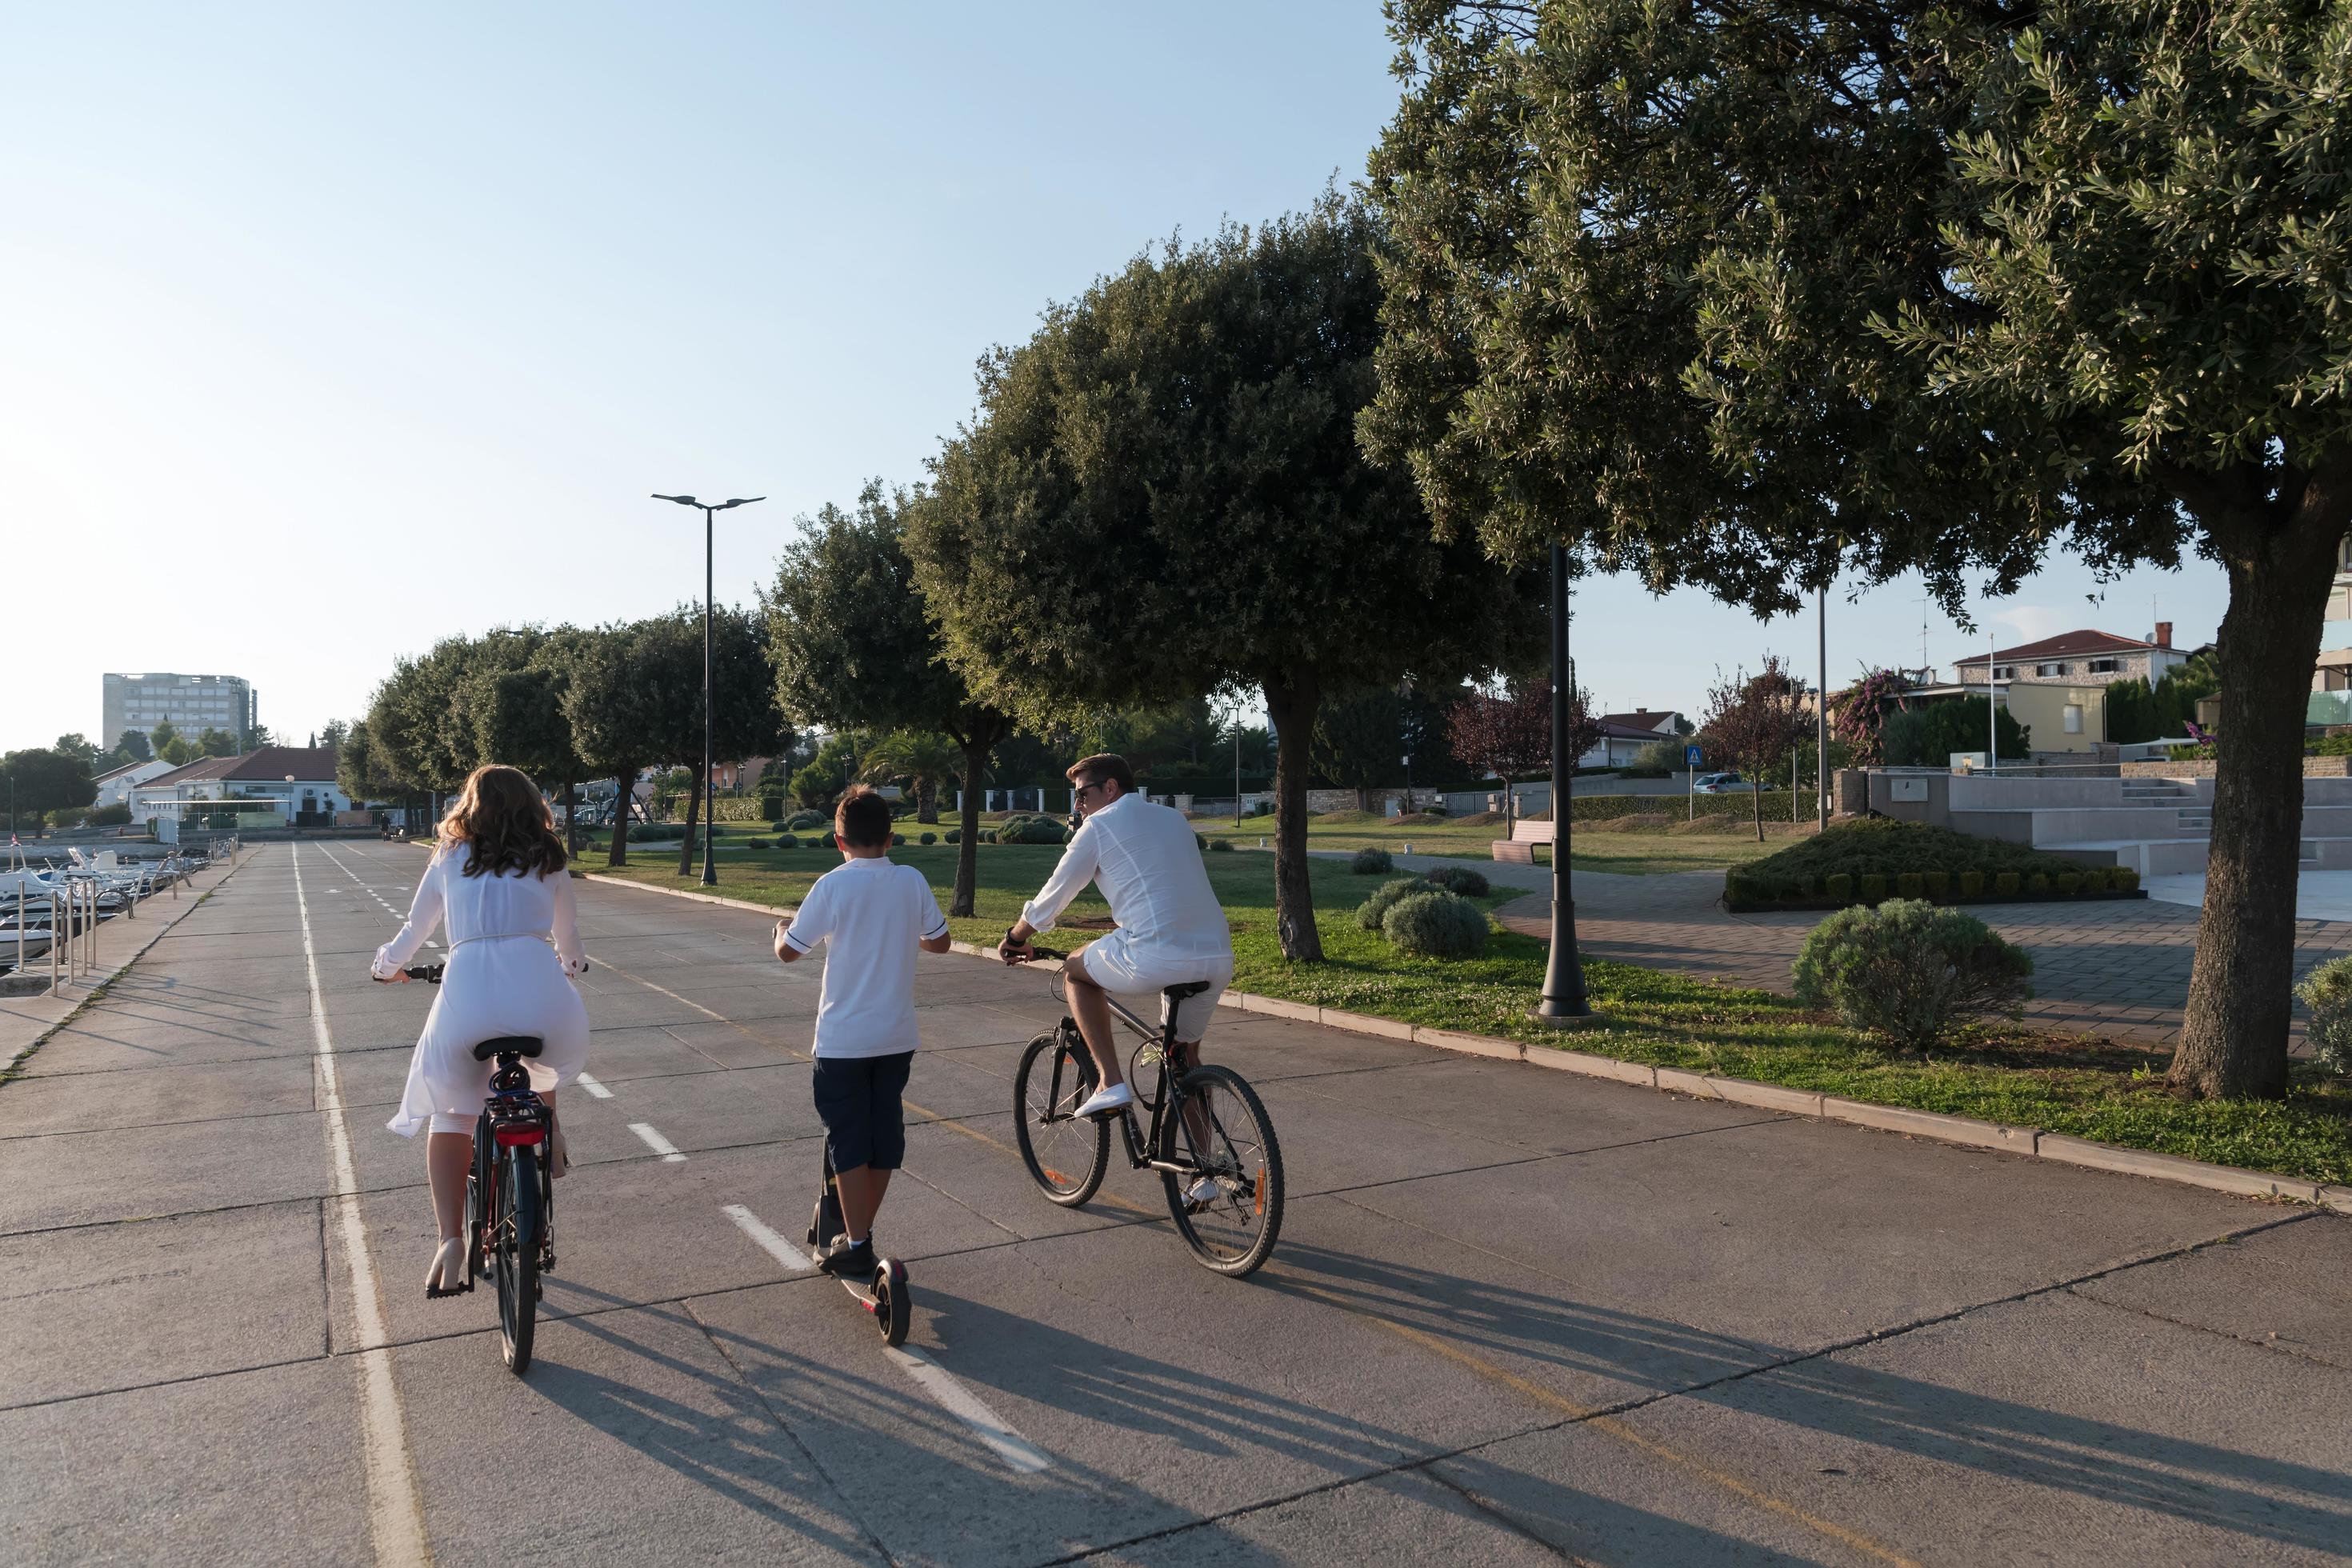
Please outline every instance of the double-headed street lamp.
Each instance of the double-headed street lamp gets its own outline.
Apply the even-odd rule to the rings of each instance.
[[[700,880],[702,886],[717,885],[711,829],[711,788],[713,766],[713,702],[712,557],[715,511],[753,503],[765,497],[731,499],[719,503],[702,503],[690,495],[655,495],[651,498],[703,510],[706,521],[706,583],[703,689],[704,742],[701,783],[703,811],[703,861]]]

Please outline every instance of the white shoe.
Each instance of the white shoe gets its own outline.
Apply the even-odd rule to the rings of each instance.
[[[1098,1090],[1077,1108],[1073,1115],[1079,1118],[1092,1117],[1126,1108],[1135,1102],[1131,1086],[1122,1082]]]
[[[1202,1177],[1186,1194],[1186,1201],[1196,1207],[1205,1206],[1223,1195],[1223,1189],[1213,1178]]]

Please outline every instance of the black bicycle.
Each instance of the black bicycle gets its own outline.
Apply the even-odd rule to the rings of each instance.
[[[1131,1166],[1159,1172],[1171,1218],[1195,1258],[1213,1272],[1244,1277],[1264,1264],[1277,1241],[1283,1213],[1284,1178],[1280,1149],[1269,1116],[1255,1091],[1241,1075],[1225,1067],[1205,1063],[1172,1072],[1177,1004],[1207,989],[1206,982],[1167,987],[1167,1023],[1156,1029],[1113,997],[1108,998],[1114,1017],[1142,1037],[1129,1063],[1130,1081],[1143,1066],[1158,1068],[1150,1095],[1114,1112],[1081,1119],[1076,1110],[1097,1088],[1100,1075],[1074,1018],[1066,1014],[1055,1028],[1031,1040],[1015,1072],[1015,1126],[1020,1152],[1029,1173],[1049,1201],[1064,1206],[1081,1206],[1097,1192],[1109,1166],[1111,1117],[1117,1117]],[[1032,947],[1035,958],[1061,959],[1061,952]],[[1148,1131],[1138,1124],[1137,1108],[1149,1110]]]
[[[492,1277],[497,1290],[503,1359],[514,1374],[522,1375],[530,1364],[541,1276],[553,1271],[551,1175],[542,1154],[551,1145],[554,1127],[551,1110],[531,1089],[524,1059],[540,1056],[543,1042],[537,1037],[489,1037],[473,1046],[474,1059],[496,1062],[483,1111],[478,1116],[467,1189],[468,1239],[465,1291],[484,1273]],[[437,963],[404,969],[409,978],[439,984],[445,966]]]

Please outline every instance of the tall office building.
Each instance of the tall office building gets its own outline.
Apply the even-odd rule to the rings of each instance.
[[[237,677],[162,673],[104,673],[101,733],[92,739],[110,748],[124,731],[134,728],[150,734],[165,721],[191,741],[207,727],[236,735],[241,749],[248,744],[257,718],[255,690],[248,681]]]

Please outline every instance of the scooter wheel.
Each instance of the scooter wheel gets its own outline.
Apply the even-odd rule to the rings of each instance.
[[[894,1348],[903,1343],[910,1326],[911,1303],[905,1267],[895,1259],[881,1259],[873,1280],[874,1317],[886,1345]]]

